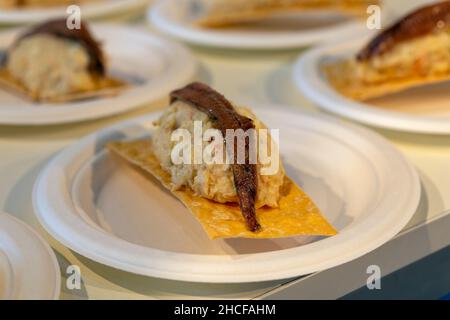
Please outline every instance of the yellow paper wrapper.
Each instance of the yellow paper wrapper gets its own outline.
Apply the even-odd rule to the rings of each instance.
[[[57,97],[44,99],[37,96],[28,91],[21,83],[13,78],[6,69],[0,67],[0,86],[21,97],[36,102],[61,103],[75,101],[85,100],[103,97],[108,97],[117,95],[120,90],[124,88],[126,84],[120,80],[109,78],[98,79],[96,88],[92,90],[88,91],[79,92]]]
[[[279,208],[261,208],[256,210],[257,218],[262,228],[260,232],[255,233],[247,230],[244,218],[237,204],[221,204],[196,195],[190,189],[172,190],[170,175],[162,169],[157,159],[153,154],[150,140],[141,140],[128,142],[113,142],[107,145],[108,149],[134,165],[153,175],[161,184],[172,192],[191,212],[200,222],[211,239],[244,237],[245,238],[277,238],[301,235],[330,236],[337,234],[337,232],[320,213],[320,211],[310,198],[290,179],[286,178],[283,195],[279,204]]]
[[[446,81],[450,79],[450,74],[439,74],[424,76],[409,77],[402,79],[393,79],[392,81],[373,84],[368,84],[358,80],[358,79],[355,75],[354,64],[348,60],[325,65],[323,69],[328,80],[335,89],[345,96],[355,100],[362,101],[380,97],[399,92],[412,88],[425,85]]]

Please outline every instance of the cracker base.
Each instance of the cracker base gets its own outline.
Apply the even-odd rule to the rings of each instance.
[[[108,149],[139,168],[151,174],[160,181],[163,186],[171,191],[189,210],[198,220],[211,239],[226,238],[252,238],[263,239],[289,237],[301,235],[318,236],[332,236],[338,233],[327,221],[313,202],[294,182],[287,178],[284,187],[284,194],[281,198],[278,208],[270,208],[264,207],[257,210],[257,218],[262,228],[260,232],[254,233],[247,229],[238,204],[220,204],[194,194],[190,189],[172,190],[170,175],[162,169],[153,153],[150,139],[127,142],[112,142],[107,145]]]
[[[197,20],[196,25],[207,28],[221,28],[241,23],[252,22],[260,20],[269,17],[274,14],[287,13],[294,11],[296,11],[332,10],[353,16],[359,17],[363,17],[367,8],[367,5],[349,5],[341,4],[343,5],[336,4],[332,5],[328,4],[300,4],[268,6],[245,10],[238,10],[240,11],[222,13],[218,12],[212,12],[205,17]]]
[[[12,93],[16,95],[34,102],[45,103],[61,103],[85,100],[103,97],[109,97],[117,95],[121,89],[125,87],[126,83],[117,79],[109,78],[99,79],[97,86],[94,90],[78,92],[62,96],[47,98],[42,98],[28,91],[19,81],[15,80],[5,68],[0,68],[0,86]]]
[[[330,64],[323,67],[323,70],[328,80],[336,90],[345,96],[354,100],[361,101],[365,101],[376,98],[399,92],[416,87],[442,82],[450,80],[450,74],[440,74],[424,76],[410,77],[402,79],[397,79],[387,82],[373,84],[369,84],[358,81],[350,61],[341,61],[336,63]]]

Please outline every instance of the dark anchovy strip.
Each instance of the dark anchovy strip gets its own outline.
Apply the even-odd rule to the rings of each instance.
[[[408,15],[392,26],[378,35],[358,54],[357,59],[360,61],[365,61],[370,59],[373,57],[384,54],[393,48],[399,43],[410,40],[435,32],[446,30],[450,27],[450,1],[444,1],[421,8]]]
[[[20,36],[13,45],[17,45],[22,40],[38,34],[47,34],[73,41],[80,43],[88,52],[90,59],[89,70],[104,76],[105,73],[105,66],[103,53],[99,45],[91,35],[90,31],[84,23],[81,23],[80,29],[69,29],[66,24],[66,19],[57,19],[48,21],[31,28]]]
[[[173,91],[170,95],[172,101],[180,100],[190,104],[202,112],[206,113],[212,121],[215,128],[221,131],[225,138],[227,129],[236,130],[241,129],[245,131],[255,128],[252,120],[237,113],[230,102],[222,95],[203,83],[192,83],[181,89]],[[250,231],[255,232],[259,230],[260,226],[256,218],[256,211],[255,206],[257,191],[257,173],[256,164],[249,164],[249,143],[246,138],[245,147],[246,152],[245,159],[245,164],[238,164],[237,159],[237,144],[234,142],[234,157],[232,167],[235,187],[239,200],[240,208]]]

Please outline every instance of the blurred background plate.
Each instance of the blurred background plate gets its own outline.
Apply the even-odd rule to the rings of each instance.
[[[57,7],[44,7],[38,8],[34,7],[6,10],[0,10],[0,24],[23,24],[38,23],[51,18],[66,16],[67,6],[61,6]],[[133,11],[137,9],[146,7],[150,0],[96,0],[98,1],[87,2],[80,5],[83,19],[97,18],[105,16],[109,16],[117,14],[123,14],[128,11]]]
[[[253,23],[220,29],[209,29],[197,27],[193,24],[198,10],[197,2],[202,0],[164,0],[156,3],[149,9],[148,18],[156,27],[165,33],[183,41],[199,45],[240,49],[281,49],[301,47],[329,41],[336,41],[342,38],[368,33],[364,20],[358,20],[335,12],[323,11],[285,14],[272,18],[267,18],[259,23]]]
[[[174,88],[184,85],[194,77],[196,70],[196,63],[194,58],[188,50],[181,45],[154,35],[144,30],[111,24],[91,24],[91,29],[95,38],[99,40],[106,54],[108,63],[108,72],[113,76],[126,81],[129,85],[120,91],[116,96],[99,98],[63,103],[34,103],[0,88],[0,124],[40,125],[73,122],[104,117],[124,112],[144,105],[165,97]],[[20,31],[16,30],[0,34],[0,48],[6,49]]]
[[[56,257],[48,244],[33,230],[28,226],[22,222],[8,214],[0,212],[0,300],[43,300],[58,299],[60,290],[60,270]]]
[[[419,202],[421,189],[417,172],[394,147],[376,134],[352,125],[347,126],[332,118],[308,113],[288,111],[284,106],[272,105],[253,110],[271,129],[280,129],[280,143],[281,155],[288,175],[305,189],[340,233],[330,238],[312,237],[297,237],[261,240],[243,239],[210,240],[192,214],[175,198],[150,177],[138,171],[106,152],[104,146],[108,141],[139,138],[152,134],[152,123],[160,114],[155,113],[124,122],[86,137],[64,150],[51,161],[41,173],[34,187],[33,200],[35,211],[41,223],[49,233],[64,245],[94,261],[137,274],[182,281],[220,283],[254,282],[288,278],[312,273],[339,265],[361,256],[380,246],[397,234],[413,216]]]
[[[345,59],[354,56],[370,39],[365,37],[346,41],[341,43],[332,44],[313,49],[299,57],[293,68],[293,77],[296,85],[302,93],[319,107],[330,112],[373,126],[395,130],[432,134],[450,134],[450,109],[448,101],[448,91],[450,87],[449,81],[414,88],[401,92],[362,102],[356,101],[346,97],[337,92],[328,81],[322,71],[323,64],[338,59]]]

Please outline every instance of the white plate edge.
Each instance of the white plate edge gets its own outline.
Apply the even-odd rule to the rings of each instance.
[[[417,208],[420,198],[421,189],[418,174],[405,158],[391,145],[392,150],[401,156],[401,157],[407,166],[412,182],[411,186],[415,186],[412,191],[412,196],[417,201],[409,201],[405,205],[406,208],[411,208],[411,212],[410,216],[405,217],[396,229],[391,231],[389,234],[383,234],[383,237],[379,237],[379,241],[375,244],[371,245],[373,246],[372,250],[384,243],[396,235],[407,223],[411,218]],[[85,252],[84,248],[79,248],[75,249],[74,246],[64,239],[55,235],[51,227],[45,223],[44,219],[40,216],[38,199],[39,185],[40,178],[38,180],[33,191],[33,202],[36,214],[39,220],[47,230],[51,234],[65,245],[72,248],[76,251],[89,258],[110,266],[117,267],[117,264],[115,265],[103,257],[100,257],[93,255],[89,252]],[[211,282],[219,283],[224,282],[243,282],[239,279],[215,280],[210,277],[206,280],[204,273],[196,276],[192,275],[186,278],[183,274],[175,276],[172,274],[168,277],[165,271],[156,276],[154,271],[152,276],[184,281]],[[296,275],[290,274],[284,274],[283,276],[277,275],[270,279],[266,277],[262,277],[262,280],[258,275],[254,275],[252,280],[245,280],[245,282],[254,282],[289,278]],[[365,250],[356,250],[346,256],[344,260],[349,259],[349,261],[361,255],[361,252]],[[133,272],[145,275],[149,275],[147,270],[138,270],[138,268],[132,268]],[[386,141],[377,135],[372,133],[365,129],[358,128],[364,132],[369,133],[374,136],[383,141]],[[133,119],[135,120],[145,118],[146,116]],[[129,123],[133,121],[125,121]],[[327,268],[325,265],[323,268]],[[214,278],[216,275],[212,275]],[[129,270],[130,268],[125,267]]]

